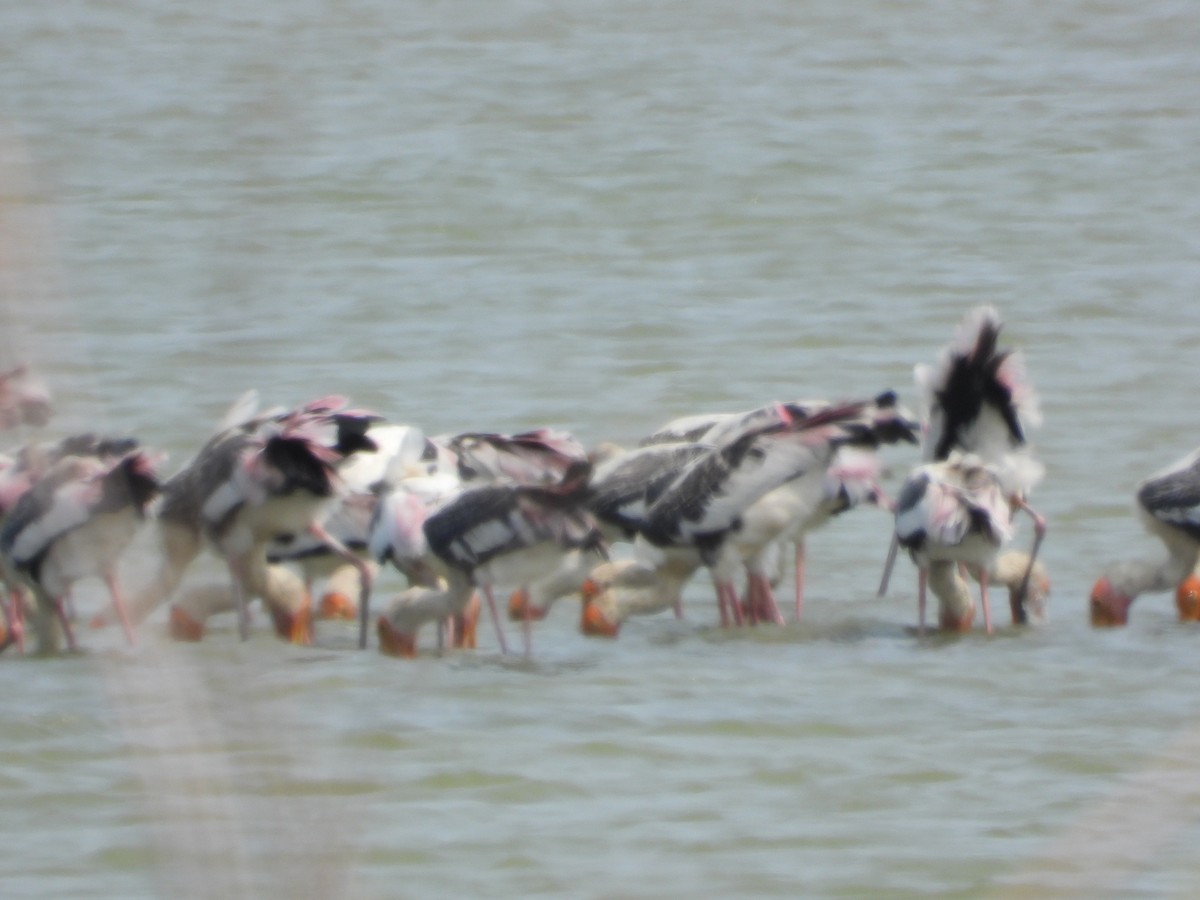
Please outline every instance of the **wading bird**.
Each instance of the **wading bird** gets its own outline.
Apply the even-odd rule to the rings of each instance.
[[[1166,550],[1165,556],[1157,559],[1135,559],[1116,562],[1106,567],[1092,588],[1090,599],[1091,623],[1097,626],[1118,626],[1127,624],[1131,604],[1141,593],[1177,590],[1177,602],[1182,602],[1181,613],[1187,608],[1187,590],[1185,582],[1195,569],[1200,551],[1200,450],[1192,454],[1142,482],[1135,495],[1139,517],[1147,530],[1161,540]]]
[[[130,645],[137,643],[117,578],[117,562],[146,516],[147,507],[160,490],[152,458],[143,451],[133,450],[114,456],[64,455],[17,501],[0,530],[0,549],[11,568],[31,586],[38,605],[37,627],[40,652],[49,652],[57,646],[56,618],[71,650],[78,649],[66,606],[72,585],[82,578],[96,576],[103,578]],[[10,614],[10,621],[19,628],[19,612]]]
[[[919,364],[914,373],[922,399],[924,431],[921,452],[926,465],[946,462],[956,454],[970,457],[972,466],[987,467],[1010,510],[1025,510],[1033,521],[1035,534],[1020,592],[1027,588],[1046,529],[1044,518],[1030,507],[1026,498],[1043,474],[1043,466],[1032,456],[1025,430],[1040,421],[1036,394],[1026,375],[1020,352],[998,346],[1002,325],[994,307],[981,307],[968,315],[936,365]],[[885,594],[896,548],[901,542],[900,509],[896,510],[898,528],[879,589],[879,595]],[[929,586],[935,590],[953,583],[937,574]],[[1010,532],[1010,514],[998,529],[1006,535]],[[984,617],[990,628],[990,615],[984,599]],[[937,482],[937,468],[924,471]]]

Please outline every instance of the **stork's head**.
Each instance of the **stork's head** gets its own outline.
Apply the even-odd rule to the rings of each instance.
[[[964,606],[956,606],[945,604],[939,606],[939,627],[943,632],[966,633],[971,631],[975,619],[976,609],[974,602],[970,602]]]
[[[415,633],[402,631],[392,624],[386,615],[381,615],[377,621],[377,633],[380,652],[386,655],[401,658],[415,658],[417,654]]]
[[[303,646],[310,646],[313,642],[313,615],[311,601],[297,604],[270,604],[265,597],[263,602],[268,602],[268,606],[275,630],[279,637],[288,642]]]
[[[178,605],[172,605],[169,610],[168,629],[169,636],[175,641],[186,642],[200,642],[203,638],[206,623],[195,618]],[[97,627],[94,621],[92,627]]]
[[[1133,598],[1115,587],[1109,577],[1105,575],[1100,577],[1093,586],[1090,598],[1090,617],[1092,625],[1098,627],[1119,627],[1127,624],[1129,611]]]
[[[580,629],[583,634],[590,637],[598,637],[617,638],[620,628],[620,623],[606,613],[603,598],[610,587],[605,586],[593,578],[587,578],[581,587],[582,608]]]
[[[508,613],[511,621],[539,621],[545,618],[547,611],[545,607],[538,607],[532,603],[528,590],[524,588],[519,588],[510,595],[508,606]]]
[[[358,619],[358,603],[346,594],[338,591],[328,591],[322,596],[317,613],[317,618],[324,620],[342,620],[353,621]]]
[[[1200,577],[1194,573],[1187,576],[1177,587],[1175,598],[1180,621],[1185,622],[1200,621]]]

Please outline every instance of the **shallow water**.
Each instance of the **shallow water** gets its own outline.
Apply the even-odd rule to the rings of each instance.
[[[187,9],[116,0],[100,4],[11,5],[0,12],[0,269],[4,359],[29,359],[47,376],[61,403],[51,434],[84,427],[131,431],[183,464],[235,396],[253,386],[272,404],[333,392],[431,432],[558,425],[589,441],[629,441],[675,415],[803,396],[856,397],[894,386],[913,404],[911,366],[934,357],[968,307],[996,303],[1041,393],[1045,425],[1033,434],[1048,473],[1033,498],[1051,522],[1045,550],[1054,583],[1051,622],[1032,632],[916,641],[913,568],[902,561],[887,600],[872,597],[890,531],[886,515],[861,510],[812,536],[806,621],[783,629],[720,633],[706,583],[688,589],[688,620],[632,620],[613,644],[582,639],[568,602],[536,629],[534,660],[501,659],[486,628],[479,653],[401,663],[351,651],[351,629],[325,624],[315,650],[276,643],[262,618],[245,646],[225,621],[198,647],[169,644],[157,615],[130,652],[115,633],[87,633],[80,658],[1,661],[10,700],[0,750],[6,896],[781,895],[1190,896],[1196,892],[1197,733],[1191,685],[1196,629],[1177,625],[1168,597],[1139,600],[1129,629],[1096,633],[1085,624],[1087,588],[1108,559],[1158,551],[1131,514],[1135,483],[1196,446],[1190,354],[1197,340],[1200,21],[1181,3],[835,4],[432,3],[402,10],[382,2],[218,4]],[[893,487],[916,455],[897,449]],[[102,601],[91,585],[78,598],[84,614]]]

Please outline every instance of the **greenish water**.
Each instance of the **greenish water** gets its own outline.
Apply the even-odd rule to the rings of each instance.
[[[1139,600],[1129,629],[1105,634],[1086,627],[1086,594],[1101,565],[1115,557],[1158,552],[1131,513],[1136,481],[1199,445],[1191,360],[1198,337],[1200,20],[1182,3],[961,4],[469,3],[274,3],[177,8],[121,0],[96,5],[12,6],[0,12],[0,286],[3,357],[32,360],[60,397],[53,433],[84,427],[131,431],[182,465],[234,397],[253,386],[270,402],[289,403],[332,391],[431,432],[559,425],[588,441],[629,441],[678,414],[805,396],[856,397],[894,386],[913,404],[911,366],[933,358],[969,306],[996,303],[1042,394],[1045,424],[1034,436],[1048,473],[1033,499],[1050,520],[1051,622],[1032,633],[915,642],[914,572],[903,560],[887,600],[872,597],[891,527],[885,515],[857,512],[811,538],[807,619],[780,632],[720,633],[704,580],[687,591],[688,620],[630,621],[615,644],[582,639],[568,603],[536,628],[534,660],[501,659],[486,628],[479,653],[405,663],[353,651],[350,629],[324,624],[315,650],[276,643],[262,618],[245,646],[225,621],[199,646],[169,644],[158,614],[131,652],[110,632],[86,633],[80,659],[0,659],[9,702],[0,747],[0,850],[7,896],[879,896],[1193,896],[1198,882],[1194,629],[1176,625],[1168,597]],[[916,455],[891,453],[894,486]],[[84,613],[101,601],[97,586],[80,586]]]

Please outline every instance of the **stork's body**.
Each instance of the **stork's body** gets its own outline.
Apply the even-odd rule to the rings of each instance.
[[[583,462],[570,469],[559,483],[543,486],[506,483],[487,484],[461,490],[430,503],[408,492],[403,482],[383,504],[370,541],[374,558],[391,561],[427,592],[412,591],[401,604],[424,610],[461,613],[475,587],[482,591],[487,601],[502,652],[506,652],[507,644],[495,603],[494,588],[499,575],[521,585],[557,567],[565,550],[597,548],[603,541],[584,505],[590,466]],[[407,636],[415,641],[415,631]]]
[[[865,501],[878,502],[885,497],[878,484],[881,468],[874,446],[839,447],[822,473],[810,466],[767,493],[746,510],[738,538],[740,554],[745,561],[748,578],[746,613],[753,619],[778,619],[778,608],[771,585],[779,552],[778,541],[793,546],[794,610],[799,619],[803,606],[805,575],[805,536],[837,515]],[[739,413],[688,416],[668,423],[643,440],[643,446],[657,446],[685,441],[714,445],[756,422],[766,421],[771,407]],[[782,407],[792,419],[803,420],[831,407],[827,401],[795,401]],[[897,440],[916,441],[911,432],[882,436],[882,443]]]
[[[998,345],[1002,326],[996,310],[983,306],[968,315],[936,365],[918,365],[915,370],[916,382],[922,397],[924,431],[922,454],[926,464],[943,463],[956,456],[971,458],[971,464],[987,467],[1011,512],[1001,530],[1008,534],[1012,510],[1025,510],[1033,521],[1035,534],[1023,583],[1027,587],[1045,531],[1045,519],[1028,505],[1028,495],[1044,473],[1041,463],[1033,456],[1025,431],[1041,421],[1036,393],[1026,376],[1021,353]],[[890,556],[879,591],[885,593],[891,567]],[[938,577],[936,584],[948,589],[952,582]],[[896,539],[902,542],[898,510]],[[927,579],[930,573],[926,568],[920,578]],[[984,599],[985,620],[989,613]]]
[[[897,407],[894,395],[888,393],[870,401],[821,408],[801,418],[789,407],[775,407],[775,421],[761,413],[745,417],[751,426],[736,429],[723,426],[714,445],[691,461],[648,508],[638,532],[657,547],[693,547],[713,576],[723,621],[741,621],[741,613],[732,579],[744,562],[747,544],[763,549],[784,532],[778,525],[795,521],[818,505],[827,472],[839,448],[857,446],[872,447],[902,439],[914,440],[912,425]],[[781,497],[795,497],[793,507],[778,516],[768,507],[761,518],[751,519],[760,500],[788,484]],[[777,622],[783,621],[770,594],[767,612]],[[761,527],[761,540],[752,543],[748,522]]]
[[[339,489],[322,522],[324,531],[335,539],[336,545],[310,531],[281,533],[270,539],[266,549],[267,560],[274,564],[290,563],[300,567],[309,595],[317,579],[327,579],[326,591],[317,611],[317,617],[359,619],[359,600],[363,594],[362,573],[364,567],[372,581],[378,568],[366,558],[371,525],[380,497],[390,482],[401,478],[425,475],[434,464],[435,453],[419,428],[373,421],[368,423],[365,438],[369,445],[356,450],[337,466]],[[349,560],[341,548],[352,551],[361,561]]]
[[[919,629],[923,635],[925,628],[926,590],[931,587],[945,607],[961,608],[963,604],[956,568],[962,564],[979,579],[986,629],[992,628],[987,592],[989,573],[1001,547],[1011,538],[1011,512],[1001,484],[993,471],[976,458],[953,453],[948,461],[925,464],[914,470],[900,491],[895,514],[895,534],[900,546],[909,551],[918,569],[918,595]]]
[[[326,543],[360,571],[364,593],[369,590],[370,568],[323,528],[322,521],[341,492],[336,467],[357,451],[375,447],[365,433],[377,416],[345,410],[344,399],[330,396],[291,411],[253,415],[252,400],[239,403],[195,458],[165,484],[158,519],[161,557],[155,574],[134,596],[134,615],[143,618],[176,590],[187,568],[207,543],[224,559],[229,571],[239,619],[239,633],[246,638],[248,625],[246,606],[251,585],[265,583],[266,547],[274,540],[308,534]]]

